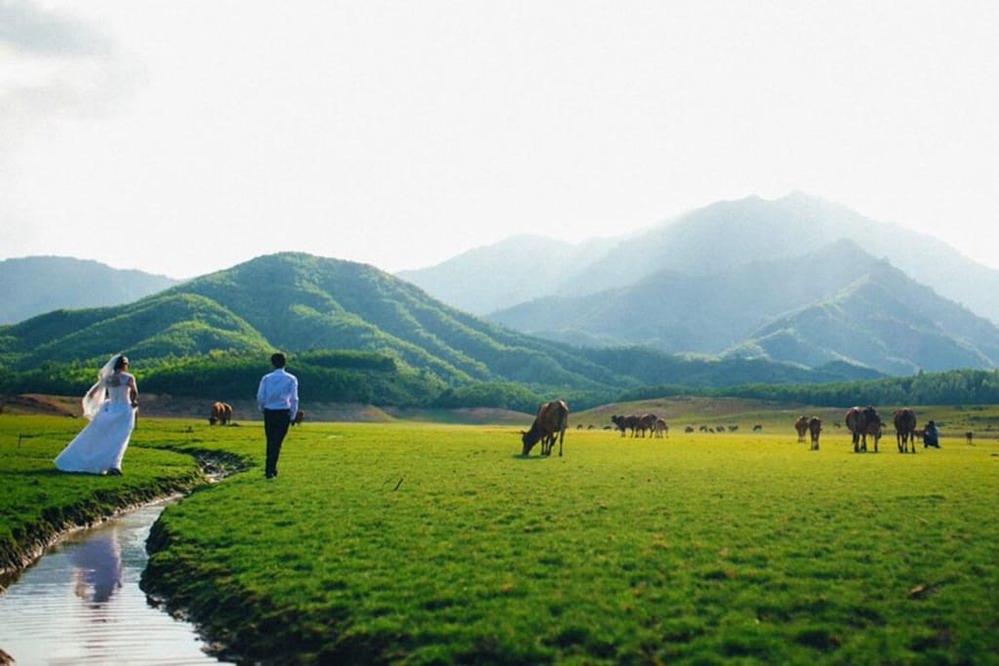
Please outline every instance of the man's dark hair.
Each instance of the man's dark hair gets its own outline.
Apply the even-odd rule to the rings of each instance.
[[[286,364],[286,358],[285,354],[280,352],[275,352],[270,358],[271,364],[276,368],[283,368]]]

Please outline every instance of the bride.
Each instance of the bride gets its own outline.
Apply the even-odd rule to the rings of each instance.
[[[85,395],[82,401],[84,416],[91,421],[66,447],[55,459],[55,465],[60,471],[121,475],[121,462],[135,424],[135,416],[138,403],[138,393],[134,376],[127,372],[129,361],[123,354],[115,354],[99,372],[98,380]]]

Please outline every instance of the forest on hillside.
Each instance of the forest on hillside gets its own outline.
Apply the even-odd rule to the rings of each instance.
[[[447,384],[431,373],[406,367],[390,355],[349,350],[326,350],[297,353],[289,367],[300,379],[303,393],[310,401],[364,403],[387,407],[430,407],[441,408],[490,407],[532,413],[541,401],[560,396],[579,410],[610,403],[678,396],[739,397],[786,403],[844,407],[855,405],[966,405],[999,403],[999,371],[965,369],[869,380],[816,383],[739,384],[721,387],[671,384],[648,385],[640,388],[592,390],[531,386],[513,382],[489,381]],[[271,368],[259,354],[213,352],[205,355],[151,360],[133,368],[142,391],[159,395],[206,398],[236,395],[252,396],[260,377]],[[82,395],[94,380],[95,369],[75,361],[67,363],[47,362],[29,370],[17,371],[0,366],[0,394],[13,395],[29,393],[59,395]]]

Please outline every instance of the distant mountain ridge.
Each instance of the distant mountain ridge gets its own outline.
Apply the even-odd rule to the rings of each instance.
[[[580,247],[543,239],[523,238],[472,251],[424,271],[408,271],[405,277],[458,307],[474,308],[489,319],[516,330],[568,344],[593,347],[639,345],[670,354],[702,354],[732,358],[761,358],[816,368],[837,362],[862,365],[890,375],[965,367],[988,369],[999,367],[999,272],[972,262],[933,238],[869,219],[845,207],[796,192],[773,202],[754,197],[710,205],[641,232]],[[503,268],[512,247],[517,261]]]
[[[165,276],[146,273],[142,271],[115,269],[95,261],[53,256],[37,256],[0,260],[0,293],[4,294],[0,302],[0,324],[11,324],[57,309],[77,309],[117,305],[131,302],[173,286],[180,281]]]
[[[580,296],[632,285],[653,274],[665,270],[696,276],[727,272],[741,265],[805,256],[837,240],[851,240],[871,256],[885,258],[916,281],[929,286],[943,296],[965,306],[977,314],[999,324],[999,271],[977,264],[941,241],[894,225],[878,222],[839,204],[797,192],[771,202],[757,197],[719,202],[673,218],[641,232],[577,245],[542,239],[515,245],[510,241],[479,248],[429,268],[409,271],[398,274],[441,300],[482,316],[545,296]],[[504,263],[510,256],[509,247],[517,247],[517,263]],[[533,272],[541,278],[533,281],[524,278]]]
[[[806,256],[741,265],[728,272],[697,276],[664,270],[628,287],[572,298],[548,296],[491,315],[492,321],[548,339],[593,346],[643,345],[667,353],[697,353],[734,358],[763,358],[815,368],[841,361],[895,375],[966,367],[988,369],[999,367],[999,327],[913,281],[886,261],[873,258],[851,241],[837,241]]]

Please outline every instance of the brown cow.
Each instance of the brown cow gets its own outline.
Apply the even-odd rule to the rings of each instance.
[[[210,409],[209,424],[214,426],[217,422],[220,425],[229,425],[232,419],[233,411],[232,407],[227,403],[218,401],[213,403]]]
[[[555,400],[550,402],[544,403],[540,406],[535,419],[529,431],[522,432],[523,456],[528,456],[532,447],[540,441],[542,445],[541,455],[546,456],[551,455],[551,450],[557,437],[559,442],[559,457],[563,455],[562,449],[565,430],[568,426],[569,407],[563,400]]]
[[[873,437],[875,452],[878,452],[878,444],[881,434],[882,421],[874,408],[870,406],[865,408],[853,407],[846,413],[845,422],[852,435],[852,440],[855,452],[867,452],[867,436]]]
[[[223,403],[217,401],[212,404],[210,408],[209,423],[211,425],[221,422],[224,417],[225,412]]]
[[[911,408],[903,408],[893,412],[893,421],[896,434],[897,444],[899,452],[903,453],[910,449],[910,441],[911,443],[911,453],[916,453],[916,429],[917,421],[915,413]]]
[[[810,450],[819,450],[819,440],[822,427],[822,421],[817,417],[813,416],[808,419],[808,430],[810,434]]]
[[[794,422],[794,427],[797,433],[799,443],[803,443],[805,440],[805,435],[809,429],[809,420],[807,416],[802,415]]]
[[[643,414],[636,417],[636,435],[640,431],[643,438],[646,436],[646,431],[648,430],[651,436],[655,428],[655,424],[658,417],[654,414]]]
[[[668,437],[669,428],[665,420],[661,418],[657,418],[655,425],[655,436],[658,438]]]

